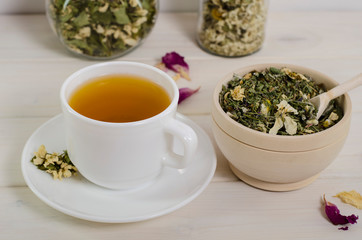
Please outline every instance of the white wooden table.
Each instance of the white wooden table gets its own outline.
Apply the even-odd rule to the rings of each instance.
[[[210,99],[215,84],[225,74],[240,67],[256,63],[279,62],[303,65],[325,73],[340,82],[347,80],[362,71],[362,11],[336,11],[330,12],[316,11],[311,12],[271,12],[268,17],[267,34],[264,46],[261,51],[244,58],[223,58],[210,55],[200,49],[195,40],[195,32],[197,17],[195,13],[161,13],[154,30],[142,46],[129,54],[114,61],[125,60],[136,61],[155,65],[166,52],[176,51],[185,57],[190,66],[191,82],[182,79],[177,82],[180,87],[201,88],[199,92],[179,106],[179,112],[188,116],[208,133],[216,149],[218,166],[212,181],[203,193],[186,206],[170,214],[147,221],[124,224],[109,224],[90,222],[71,217],[55,210],[38,199],[26,185],[20,170],[21,153],[25,143],[34,130],[52,117],[60,113],[59,94],[60,87],[65,78],[80,68],[96,62],[77,58],[68,54],[52,33],[44,15],[0,15],[0,234],[0,239],[184,239],[358,239],[362,236],[362,219],[347,231],[340,231],[325,218],[320,197],[325,193],[329,200],[338,205],[343,214],[357,214],[362,218],[362,211],[341,202],[332,196],[341,191],[354,189],[362,193],[362,88],[350,92],[353,105],[351,129],[345,145],[339,156],[320,176],[314,183],[300,190],[280,193],[263,191],[249,186],[238,180],[229,169],[226,160],[217,147],[210,128]]]

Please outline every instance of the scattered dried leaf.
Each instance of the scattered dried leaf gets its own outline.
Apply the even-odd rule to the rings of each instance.
[[[335,196],[333,197],[337,197],[340,198],[343,202],[351,205],[359,209],[362,209],[362,197],[357,191],[353,190],[349,192],[344,191],[339,193]]]

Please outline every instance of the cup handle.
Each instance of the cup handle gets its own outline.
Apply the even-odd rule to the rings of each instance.
[[[175,153],[171,151],[163,158],[163,163],[167,166],[180,169],[185,168],[191,161],[196,151],[198,143],[198,139],[196,133],[191,127],[184,123],[176,119],[172,119],[165,124],[165,131],[170,134],[181,140],[184,148],[184,155],[180,155]]]

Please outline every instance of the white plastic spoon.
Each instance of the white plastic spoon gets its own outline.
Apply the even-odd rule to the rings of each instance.
[[[316,96],[309,100],[314,105],[317,110],[317,115],[316,119],[318,120],[325,110],[328,105],[330,101],[357,87],[361,85],[362,85],[362,73],[353,78],[335,87],[328,91]]]

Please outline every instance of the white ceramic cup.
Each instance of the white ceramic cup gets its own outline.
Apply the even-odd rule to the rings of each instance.
[[[113,189],[129,189],[148,184],[159,175],[164,166],[176,168],[185,168],[192,159],[197,147],[197,136],[193,129],[176,118],[176,113],[179,96],[178,88],[172,78],[164,72],[152,66],[140,63],[122,61],[101,63],[86,67],[74,73],[66,79],[62,86],[60,95],[62,108],[65,120],[66,145],[70,159],[86,179],[100,186]],[[169,95],[171,100],[170,105],[162,112],[145,120],[123,123],[117,123],[105,122],[91,119],[80,114],[73,110],[68,103],[69,98],[76,88],[94,78],[113,74],[129,74],[136,75],[146,78],[163,87]],[[173,136],[183,143],[184,148],[183,155],[176,154],[172,150]]]

